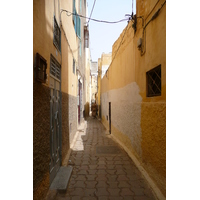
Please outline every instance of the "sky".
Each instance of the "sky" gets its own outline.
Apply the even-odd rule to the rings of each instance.
[[[107,24],[105,23],[97,22],[90,20],[89,23],[90,45],[91,57],[92,61],[98,61],[98,58],[100,58],[102,53],[108,53],[112,52],[112,46],[114,43],[118,38],[127,24],[127,20],[116,24]],[[132,0],[96,0],[94,8],[92,14],[91,18],[108,21],[116,21],[127,18],[129,18],[124,15],[127,14],[131,14],[132,12]],[[88,4],[88,17],[90,16],[93,5],[93,4],[95,0],[87,0]],[[135,0],[133,0],[134,4],[133,5],[133,9],[134,15],[136,11]]]

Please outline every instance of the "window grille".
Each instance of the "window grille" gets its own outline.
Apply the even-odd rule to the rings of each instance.
[[[61,66],[60,65],[52,55],[51,56],[51,61],[50,70],[50,74],[57,78],[57,79],[61,80]]]
[[[55,17],[54,15],[54,34],[53,41],[54,45],[58,48],[59,51],[61,51],[61,32]]]
[[[151,70],[147,72],[146,72],[147,88],[147,97],[160,96],[161,96],[161,65],[158,66]]]

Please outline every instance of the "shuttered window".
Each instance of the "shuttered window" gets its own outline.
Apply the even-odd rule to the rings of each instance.
[[[76,12],[75,0],[73,0],[73,19],[74,27],[76,34],[80,39],[81,35],[81,21],[79,16],[78,15],[77,10]]]
[[[53,42],[55,46],[56,46],[59,51],[61,51],[61,32],[55,17],[54,15],[54,29]]]
[[[60,65],[55,58],[51,55],[50,71],[51,76],[52,75],[59,80],[61,80],[61,66]]]

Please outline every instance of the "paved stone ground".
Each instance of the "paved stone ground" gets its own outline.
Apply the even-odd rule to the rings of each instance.
[[[115,141],[113,141],[109,134],[98,119],[89,118],[87,121],[87,126],[86,133],[80,131],[70,156],[68,164],[73,166],[73,171],[66,192],[52,191],[51,190],[47,198],[49,200],[53,199],[60,200],[108,200],[119,200],[123,199],[128,200],[154,200],[156,199],[153,194],[146,181],[142,176],[140,172],[128,155]],[[100,146],[116,146],[120,149],[120,153],[112,154],[100,154],[95,150]]]

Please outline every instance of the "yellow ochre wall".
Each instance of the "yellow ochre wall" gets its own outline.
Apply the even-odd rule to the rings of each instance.
[[[62,113],[62,120],[61,124],[62,130],[62,162],[63,162],[70,148],[70,142],[73,138],[77,128],[77,75],[72,73],[73,60],[73,56],[76,61],[76,65],[77,67],[78,43],[78,39],[75,33],[72,16],[67,16],[65,11],[60,15],[61,9],[65,9],[71,12],[73,11],[73,1],[57,0],[53,1],[45,0],[42,1],[38,0],[34,0],[33,3],[33,180],[33,199],[44,199],[49,187],[50,182],[49,177],[50,144],[50,98],[49,100],[50,93],[49,82],[50,74],[50,59],[51,53],[61,66],[61,88],[62,96],[61,101]],[[36,82],[35,77],[34,70],[36,63],[36,53],[39,53],[47,62],[47,78],[45,83]],[[53,43],[54,23],[54,15],[61,31],[61,52],[57,49]],[[76,7],[78,8],[79,1],[76,1]],[[62,27],[61,24],[61,19],[62,21]]]
[[[142,38],[143,33],[142,22],[142,18],[137,18],[137,30],[135,34],[132,26],[132,22],[130,21],[121,34],[117,41],[113,44],[112,55],[114,59],[109,67],[107,74],[103,78],[101,82],[101,111],[103,124],[108,128],[109,126],[109,121],[107,117],[109,116],[108,107],[109,102],[111,102],[111,134],[115,136],[123,145],[127,147],[130,151],[138,160],[155,183],[163,195],[166,196],[166,4],[161,8],[161,5],[165,2],[164,0],[160,1],[154,0],[149,1],[145,0],[136,2],[136,9],[137,17],[143,16],[146,24],[160,7],[161,9],[158,15],[155,19],[150,22],[146,28],[146,52],[141,57],[141,51],[138,50],[137,45],[138,38]],[[161,96],[153,97],[146,97],[146,72],[154,68],[161,64]],[[117,53],[116,52],[121,42],[123,37],[123,41]]]

